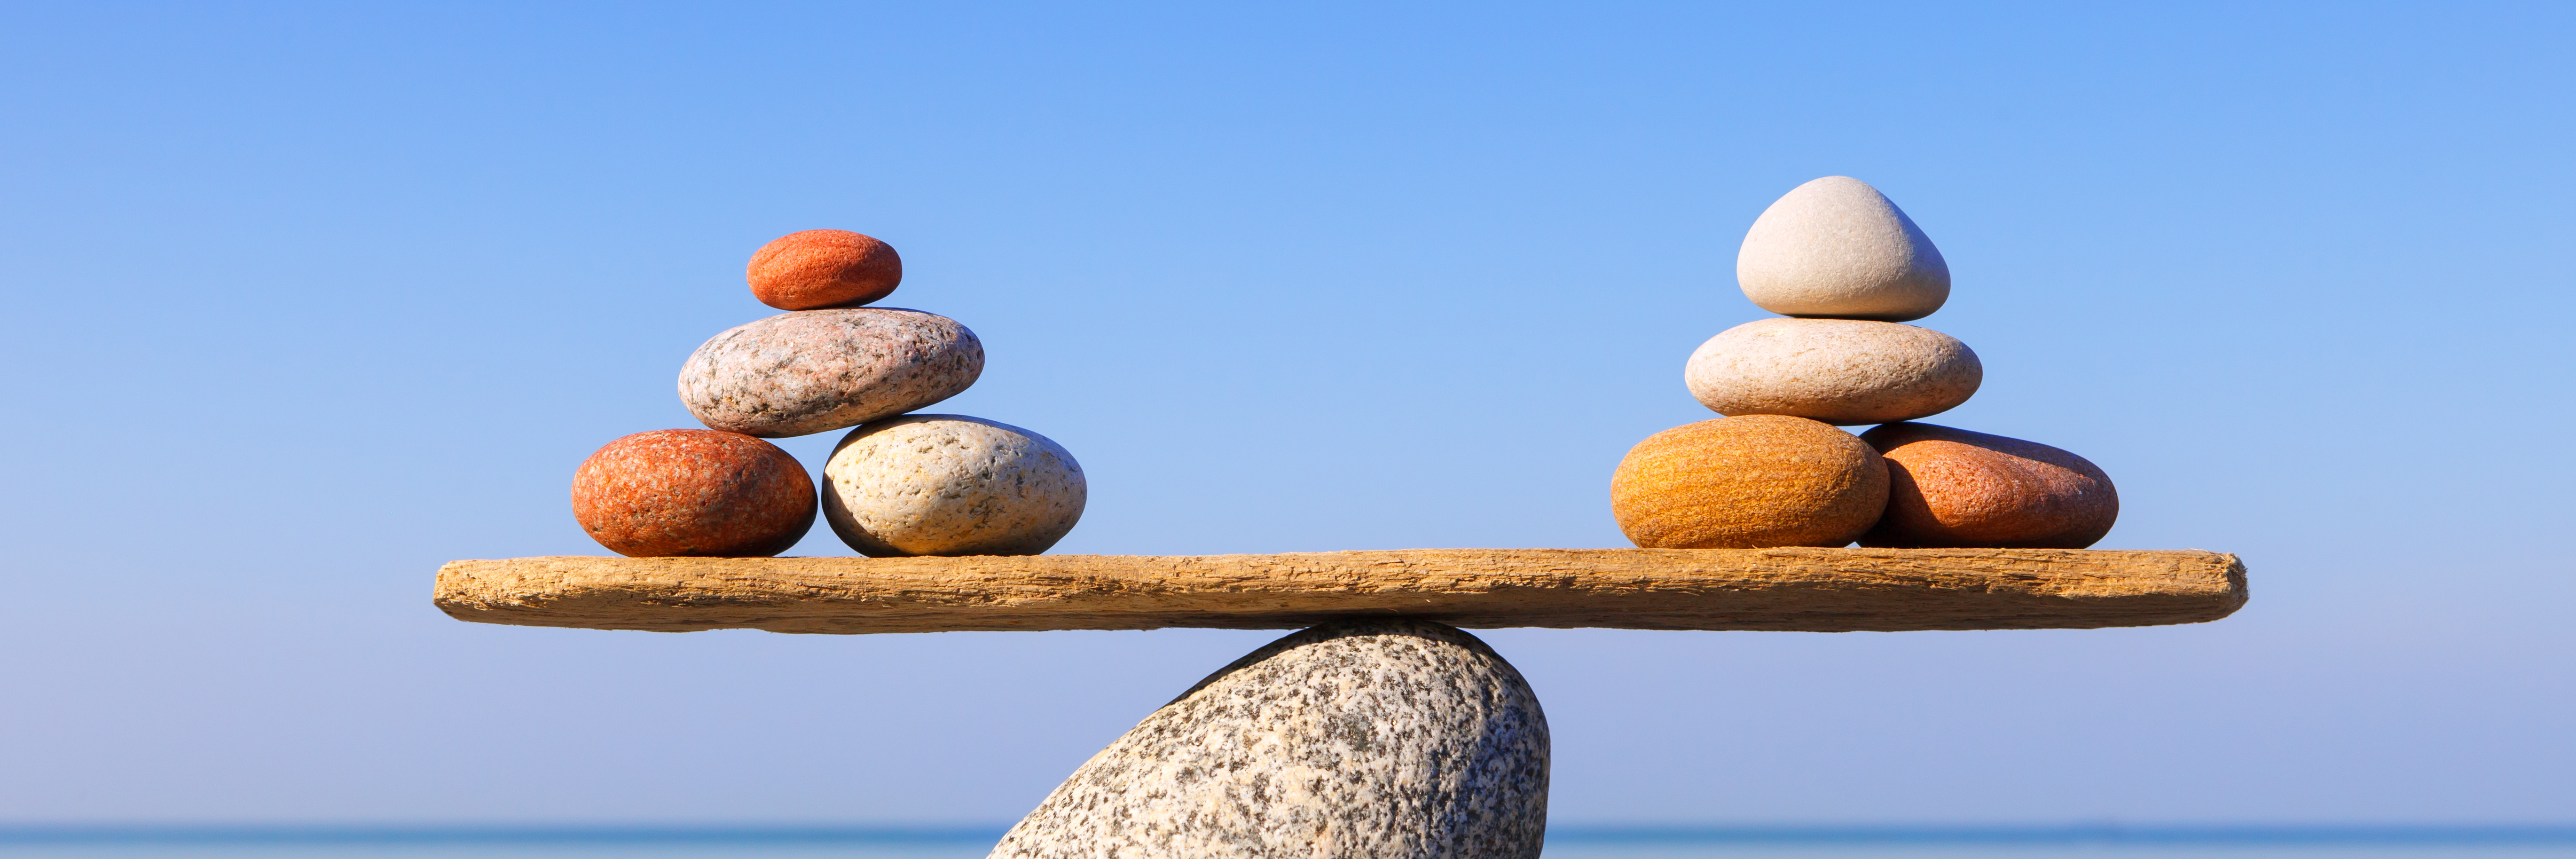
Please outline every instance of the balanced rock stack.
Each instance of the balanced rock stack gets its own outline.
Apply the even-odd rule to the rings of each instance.
[[[1911,421],[1955,408],[1976,393],[1984,374],[1978,356],[1955,337],[1903,323],[1930,315],[1945,303],[1952,285],[1946,261],[1917,224],[1874,188],[1848,176],[1809,181],[1777,200],[1755,221],[1742,244],[1737,270],[1741,290],[1757,305],[1784,316],[1740,325],[1710,338],[1688,359],[1684,381],[1698,401],[1725,417],[1660,432],[1632,448],[1613,476],[1613,513],[1629,539],[1646,548],[1745,548],[1803,546],[2085,548],[2106,535],[2117,516],[2117,494],[2105,473],[2081,457],[2047,445]],[[1856,438],[1836,426],[1882,424]]]
[[[785,312],[722,332],[698,348],[683,365],[678,384],[681,400],[710,429],[649,431],[617,439],[590,457],[576,473],[572,494],[576,518],[600,544],[627,556],[772,556],[796,544],[820,513],[843,541],[868,556],[1038,554],[1075,527],[1088,493],[1081,467],[1065,449],[1043,436],[1006,424],[961,415],[909,414],[963,392],[981,376],[985,353],[974,333],[953,319],[915,310],[863,306],[892,294],[902,279],[902,262],[890,245],[864,234],[812,229],[775,240],[754,254],[746,273],[754,297]],[[821,492],[789,453],[763,440],[852,428],[827,460]]]

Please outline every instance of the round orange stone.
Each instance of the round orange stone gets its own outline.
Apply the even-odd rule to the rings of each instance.
[[[796,232],[772,241],[753,254],[745,274],[755,298],[772,307],[791,311],[863,305],[884,298],[896,289],[902,278],[902,262],[892,246],[872,237],[851,231],[822,229]]]
[[[586,532],[606,548],[629,557],[707,556],[720,557],[762,557],[778,555],[799,541],[815,521],[819,496],[807,472],[789,453],[761,439],[729,431],[676,429],[639,433],[615,440],[589,457],[576,472],[571,494],[574,513]]]
[[[1752,548],[1794,546],[1841,547],[1868,531],[1886,508],[1889,489],[1888,469],[1877,452],[1849,433],[1815,420],[1777,415],[1745,415],[1690,424],[1660,432],[1635,446],[1618,466],[1612,481],[1612,511],[1624,533],[1643,548]]]

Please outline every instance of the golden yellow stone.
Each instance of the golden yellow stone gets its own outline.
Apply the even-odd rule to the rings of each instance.
[[[1851,543],[1875,524],[1887,507],[1891,477],[1879,453],[1853,435],[1818,421],[1778,415],[1747,415],[1693,423],[1657,433],[1632,448],[1615,471],[1612,483],[1612,512],[1625,534],[1641,548],[1757,548],[1791,546],[1838,547]]]

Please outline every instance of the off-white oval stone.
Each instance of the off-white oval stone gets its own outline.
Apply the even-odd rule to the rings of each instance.
[[[1766,310],[1790,316],[1907,321],[1938,311],[1950,293],[1951,279],[1946,262],[1934,244],[1904,212],[1869,184],[1847,176],[1830,176],[1804,183],[1773,203],[1750,228],[1740,249],[1737,274],[1744,295]]]
[[[1010,425],[961,415],[911,415],[858,427],[840,442],[825,465],[821,507],[830,526],[850,547],[870,557],[993,555],[1031,555],[1043,553],[1076,526],[1086,504],[1087,484],[1079,464],[1065,448],[1036,433]]]
[[[1694,397],[1717,413],[1732,416],[1758,414],[1791,415],[1838,425],[1872,424],[1911,420],[1943,412],[1969,400],[1982,382],[1982,367],[1976,355],[1962,342],[1941,332],[1899,323],[1858,320],[1773,318],[1736,326],[1708,340],[1689,358],[1684,378]]]

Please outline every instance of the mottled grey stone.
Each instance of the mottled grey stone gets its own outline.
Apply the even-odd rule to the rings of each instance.
[[[769,438],[797,436],[859,425],[923,408],[965,391],[980,375],[985,357],[978,337],[953,319],[910,309],[865,307],[790,312],[723,331],[699,347],[684,364],[677,385],[686,408],[710,428]]]
[[[1296,857],[1300,859],[1502,859],[1539,856],[1543,844],[1550,740],[1540,703],[1518,672],[1477,638],[1443,624],[1396,618],[1332,622],[1287,636],[1219,670],[1093,757],[1006,835],[990,855],[1015,859],[1177,859],[1181,857]]]

